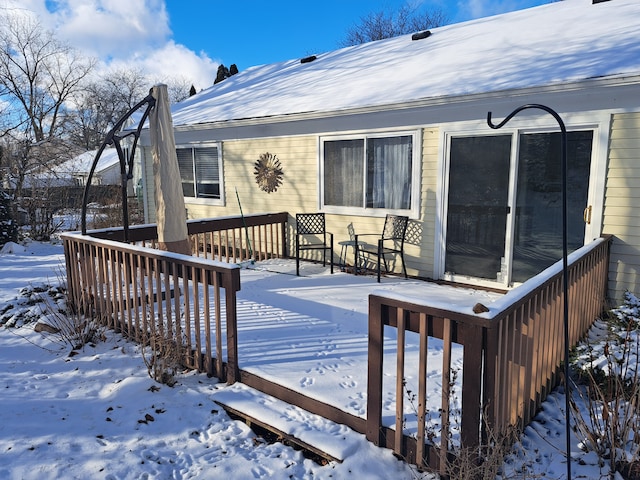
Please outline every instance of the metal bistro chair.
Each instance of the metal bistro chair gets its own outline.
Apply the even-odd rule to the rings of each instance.
[[[381,262],[384,263],[386,273],[389,273],[386,255],[399,255],[401,260],[404,277],[407,278],[407,273],[404,258],[404,245],[406,232],[408,224],[408,217],[387,214],[382,233],[382,234],[355,234],[356,250],[356,256],[362,255],[377,256],[377,281],[380,282],[381,272]],[[377,244],[370,244],[362,242],[358,239],[365,236],[371,236],[374,235],[378,237]]]
[[[311,213],[309,214],[296,214],[296,240],[295,244],[296,250],[296,275],[299,275],[300,252],[306,250],[323,250],[323,266],[326,266],[326,255],[328,250],[331,272],[333,275],[333,234],[326,231],[324,213]]]

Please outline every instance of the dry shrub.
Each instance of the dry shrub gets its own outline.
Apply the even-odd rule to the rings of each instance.
[[[74,350],[80,349],[88,344],[97,343],[105,339],[104,328],[98,316],[93,312],[81,313],[71,307],[68,301],[67,291],[62,285],[62,280],[60,286],[33,287],[25,288],[21,294],[27,297],[30,308],[19,313],[23,317],[20,323],[26,323],[35,322],[34,330],[51,335],[51,337],[61,343],[69,345]]]
[[[494,480],[498,478],[507,479],[503,474],[503,467],[505,459],[513,450],[513,446],[520,436],[520,432],[512,426],[505,432],[498,432],[486,423],[486,415],[484,415],[485,421],[484,433],[485,438],[481,445],[473,447],[462,445],[454,445],[447,458],[442,477],[451,480]],[[535,478],[525,467],[516,477],[521,480]]]
[[[512,451],[512,447],[519,437],[518,432],[512,427],[505,433],[499,433],[487,423],[487,411],[482,416],[484,424],[484,440],[481,445],[470,447],[454,441],[451,430],[444,432],[441,424],[433,423],[427,423],[425,433],[425,440],[437,450],[441,450],[438,444],[443,435],[448,437],[449,450],[445,460],[445,464],[441,469],[440,474],[441,478],[449,480],[495,480],[501,473],[505,457]],[[452,368],[451,373],[449,391],[453,392],[450,401],[452,405],[459,405],[459,401],[454,388],[460,373],[459,368]],[[406,378],[403,382],[404,395],[417,416],[417,395],[407,388]],[[461,420],[461,408],[452,408],[453,423],[460,432]],[[429,465],[425,463],[418,468],[428,471],[431,469]],[[524,470],[520,479],[533,478]],[[427,411],[427,418],[432,418]],[[424,478],[417,475],[416,478]],[[439,414],[443,414],[440,409]]]
[[[88,316],[81,314],[66,306],[64,309],[51,308],[48,313],[45,324],[52,328],[44,330],[56,336],[63,342],[71,346],[72,349],[80,349],[88,344],[93,344],[104,340],[105,336],[104,331],[105,328],[100,320],[93,316]]]
[[[143,359],[148,371],[150,377],[157,382],[170,386],[174,386],[176,382],[176,375],[182,367],[182,350],[181,345],[173,339],[167,338],[159,333],[148,333],[143,340],[141,349]]]
[[[611,311],[607,322],[597,322],[594,329],[600,329],[600,337],[592,338],[576,351],[574,365],[578,373],[578,381],[574,389],[587,407],[582,410],[576,401],[572,401],[572,410],[575,420],[575,429],[582,438],[581,448],[586,451],[594,451],[599,458],[601,465],[608,465],[611,473],[618,471],[627,479],[640,478],[635,472],[640,464],[640,418],[637,413],[640,400],[640,380],[638,361],[640,357],[640,337],[637,332],[640,322],[637,316],[639,306],[637,298],[627,292],[624,306]]]

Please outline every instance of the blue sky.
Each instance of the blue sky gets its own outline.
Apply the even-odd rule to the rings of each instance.
[[[209,57],[217,59],[228,66],[234,62],[241,69],[256,65],[292,59],[339,48],[347,30],[367,14],[384,10],[396,10],[405,4],[406,0],[334,0],[312,1],[305,0],[287,1],[236,1],[204,0],[188,2],[181,0],[167,0],[166,5],[174,38],[194,51],[204,50]],[[548,3],[551,0],[433,0],[415,3],[419,9],[440,9],[447,13],[452,23]]]
[[[339,48],[348,29],[369,13],[385,10],[397,11],[407,0],[287,0],[266,2],[255,0],[0,0],[0,14],[36,16],[46,28],[54,30],[57,37],[98,60],[100,72],[110,69],[138,69],[144,72],[152,83],[183,80],[200,90],[212,85],[219,64],[236,64],[241,71],[253,66],[298,58]],[[448,14],[452,23],[540,5],[554,0],[408,0],[419,9],[441,8]]]

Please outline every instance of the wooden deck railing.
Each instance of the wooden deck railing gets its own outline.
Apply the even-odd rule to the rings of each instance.
[[[240,288],[240,270],[239,266],[136,246],[74,234],[63,234],[66,261],[68,298],[71,304],[79,312],[88,316],[148,347],[157,338],[173,343],[184,365],[234,383],[239,377],[237,358],[236,293]],[[226,338],[222,337],[226,329]]]
[[[287,256],[287,213],[263,215],[190,221],[188,229],[194,253],[193,257],[156,250],[157,234],[155,226],[130,227],[129,244],[122,243],[122,230],[113,229],[94,231],[89,235],[63,234],[70,304],[140,342],[146,334],[161,334],[183,347],[187,365],[230,382],[240,381],[271,395],[359,431],[377,445],[390,448],[410,462],[440,470],[452,449],[452,438],[462,447],[480,446],[489,428],[496,434],[528,424],[549,392],[558,382],[563,355],[563,319],[562,270],[559,262],[490,305],[488,312],[478,314],[432,305],[425,299],[371,295],[369,301],[369,352],[366,420],[238,368],[236,294],[240,287],[240,262]],[[574,346],[604,308],[610,241],[603,238],[573,253],[569,258],[570,342]],[[396,412],[395,427],[382,423],[382,402],[389,399],[383,388],[384,326],[397,329],[395,395]],[[405,432],[406,374],[415,366],[405,364],[405,340],[418,333],[419,342],[416,399],[407,399],[416,405],[416,434]],[[438,408],[440,434],[427,433],[426,420],[435,413],[427,411],[427,371],[441,372],[442,393]],[[461,403],[452,409],[449,388],[455,387],[453,357],[455,343],[462,347]],[[429,345],[435,339],[442,342],[442,363],[430,366]]]
[[[548,393],[559,381],[560,367],[564,359],[562,268],[559,262],[490,305],[489,312],[477,314],[433,307],[424,302],[395,297],[369,296],[369,352],[366,437],[374,443],[391,449],[410,462],[442,470],[452,449],[450,386],[452,382],[452,342],[461,345],[463,350],[461,402],[455,415],[460,417],[458,446],[472,448],[481,445],[489,428],[493,434],[504,434],[511,428],[520,429],[530,422]],[[571,345],[575,345],[605,308],[610,241],[603,238],[573,253],[569,259],[569,329]],[[383,326],[397,328],[397,357],[395,391],[396,409],[395,427],[382,425],[383,377]],[[405,368],[405,337],[409,331],[419,334],[418,391],[416,401],[417,432],[415,436],[405,434]],[[440,405],[440,428],[438,445],[433,445],[426,430],[427,406],[427,370],[441,370],[442,395]],[[429,337],[443,340],[443,364],[433,366],[428,364]]]
[[[288,253],[287,237],[286,232],[288,217],[288,212],[250,215],[242,217],[224,217],[190,220],[186,223],[193,256],[219,260],[225,262],[237,263],[252,260],[258,261],[273,258],[280,258],[287,257]],[[158,237],[156,225],[140,225],[129,227],[129,242],[156,249]],[[124,231],[120,228],[113,228],[90,231],[92,237],[124,242]]]
[[[89,235],[62,234],[65,250],[69,303],[79,311],[101,320],[107,327],[115,329],[144,344],[157,335],[176,344],[185,365],[218,377],[232,383],[239,379],[237,339],[236,293],[240,288],[239,262],[283,257],[287,255],[286,230],[288,213],[256,215],[188,221],[188,231],[194,255],[186,256],[157,250],[157,231],[155,225],[132,226],[128,238],[133,245],[122,243],[125,234],[122,229],[93,230]]]
[[[193,255],[228,262],[236,263],[251,260],[260,261],[273,258],[283,258],[288,256],[287,239],[286,231],[288,215],[285,211],[277,214],[251,215],[243,217],[227,217],[203,220],[193,220],[188,222],[188,230],[192,246]]]

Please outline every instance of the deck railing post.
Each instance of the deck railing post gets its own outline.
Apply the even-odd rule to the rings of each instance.
[[[237,317],[236,293],[239,288],[239,270],[235,271],[237,277],[238,289],[235,288],[227,282],[221,282],[225,289],[226,311],[227,348],[227,365],[226,380],[228,384],[232,384],[240,379],[238,357]]]
[[[381,303],[373,296],[369,296],[369,324],[368,347],[368,365],[366,438],[375,445],[380,445],[381,441],[382,402],[383,358],[383,325],[381,311]]]
[[[482,441],[486,440],[486,434],[490,431],[495,431],[499,428],[498,407],[496,400],[499,378],[498,371],[499,359],[498,355],[499,349],[499,325],[492,328],[483,329],[482,341],[484,345],[483,357],[482,388],[482,402],[481,407],[483,412]]]
[[[65,258],[65,264],[67,283],[67,293],[69,301],[73,305],[75,301],[75,293],[76,289],[75,284],[75,277],[76,269],[74,268],[75,262],[72,251],[73,246],[71,241],[65,239],[63,243],[64,254]]]
[[[441,426],[439,459],[439,473],[446,474],[450,442],[450,417],[451,377],[452,343],[452,322],[448,317],[443,317],[443,331],[442,335],[443,347],[442,376],[441,416]]]
[[[462,383],[464,387],[462,394],[462,408],[461,439],[463,447],[477,447],[480,442],[480,436],[482,401],[483,357],[484,346],[483,339],[483,333],[485,329],[474,325],[465,325],[458,323],[458,337],[463,339],[464,350],[463,355],[463,362]]]
[[[288,255],[288,248],[289,244],[287,236],[287,223],[288,222],[284,221],[281,224],[281,232],[282,246],[281,244],[282,252],[282,257],[287,259]]]

